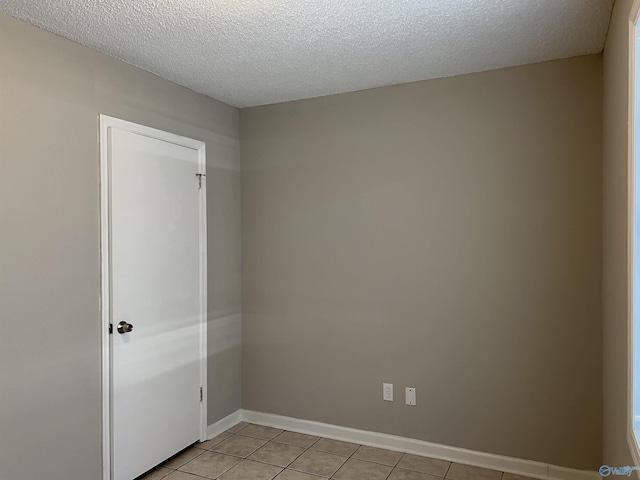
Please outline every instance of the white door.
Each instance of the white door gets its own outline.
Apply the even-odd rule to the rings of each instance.
[[[162,132],[149,129],[142,133],[112,126],[107,128],[109,192],[110,297],[111,349],[111,455],[113,480],[132,480],[189,445],[203,438],[202,424],[204,417],[201,388],[203,384],[203,315],[206,302],[204,243],[204,201],[202,151],[164,139]]]

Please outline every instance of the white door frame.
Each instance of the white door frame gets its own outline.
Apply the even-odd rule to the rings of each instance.
[[[207,227],[206,204],[206,155],[204,142],[173,134],[101,114],[99,118],[100,172],[101,244],[101,295],[100,299],[101,319],[101,343],[102,359],[101,366],[102,394],[102,412],[103,480],[111,480],[112,462],[112,423],[111,340],[109,330],[111,319],[110,275],[110,241],[111,237],[110,226],[110,175],[108,134],[111,127],[193,149],[198,152],[198,173],[202,174],[200,194],[200,316],[199,322],[201,371],[200,369],[200,379],[203,390],[200,412],[201,425],[200,430],[200,440],[205,442],[207,435]],[[194,177],[194,184],[198,180]]]
[[[635,173],[637,168],[635,126],[638,121],[636,117],[636,98],[638,94],[636,87],[637,74],[636,70],[638,66],[636,61],[637,49],[636,35],[638,31],[638,23],[640,19],[640,0],[634,0],[630,11],[628,36],[629,40],[628,97],[628,168],[627,199],[628,203],[627,236],[627,263],[628,267],[627,312],[627,351],[628,355],[627,384],[627,440],[629,448],[636,464],[640,459],[640,454],[634,428],[635,421],[634,414],[634,358],[637,354],[634,350],[634,332],[635,328],[634,321],[634,311],[640,307],[634,303],[635,278],[634,269],[634,257],[639,254],[634,250],[635,228],[635,198],[637,186],[635,182]]]

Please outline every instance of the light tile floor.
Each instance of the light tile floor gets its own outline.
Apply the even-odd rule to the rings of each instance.
[[[138,480],[196,480],[209,479],[232,480],[319,480],[326,479],[351,480],[532,480],[521,476],[424,457],[287,431],[244,422],[240,422],[229,430],[206,442],[194,444],[143,476]]]

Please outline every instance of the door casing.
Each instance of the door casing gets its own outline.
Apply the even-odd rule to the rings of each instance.
[[[110,273],[110,246],[111,242],[110,221],[110,179],[108,134],[110,128],[115,128],[194,149],[198,154],[198,170],[201,175],[199,236],[200,264],[200,312],[199,316],[200,354],[200,380],[203,391],[200,406],[200,441],[206,441],[207,433],[207,228],[206,201],[206,154],[204,142],[100,114],[99,119],[99,135],[101,238],[100,250],[101,260],[101,293],[99,302],[101,314],[101,371],[102,393],[102,462],[103,480],[112,480],[112,393],[111,370],[112,355],[109,328],[111,322]]]

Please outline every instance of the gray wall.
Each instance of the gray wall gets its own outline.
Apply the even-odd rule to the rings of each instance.
[[[598,55],[242,110],[240,114],[242,178],[243,408],[258,410],[578,468],[596,469],[601,463],[602,406],[601,249],[602,63]],[[382,381],[396,384],[396,402],[382,402]],[[418,406],[404,406],[404,386],[417,387]]]
[[[603,364],[603,463],[610,465],[633,465],[627,442],[627,376],[628,372],[627,343],[627,296],[628,292],[627,245],[627,230],[628,138],[628,69],[629,15],[633,0],[616,0],[603,56],[604,87],[603,92],[603,145]]]
[[[39,478],[59,480],[100,478],[101,466],[100,318],[98,304],[100,290],[99,224],[98,113],[102,113],[206,141],[208,166],[210,351],[209,380],[211,387],[208,407],[210,424],[240,407],[240,177],[238,153],[238,110],[0,13],[0,323],[0,478],[10,480],[33,480]]]

